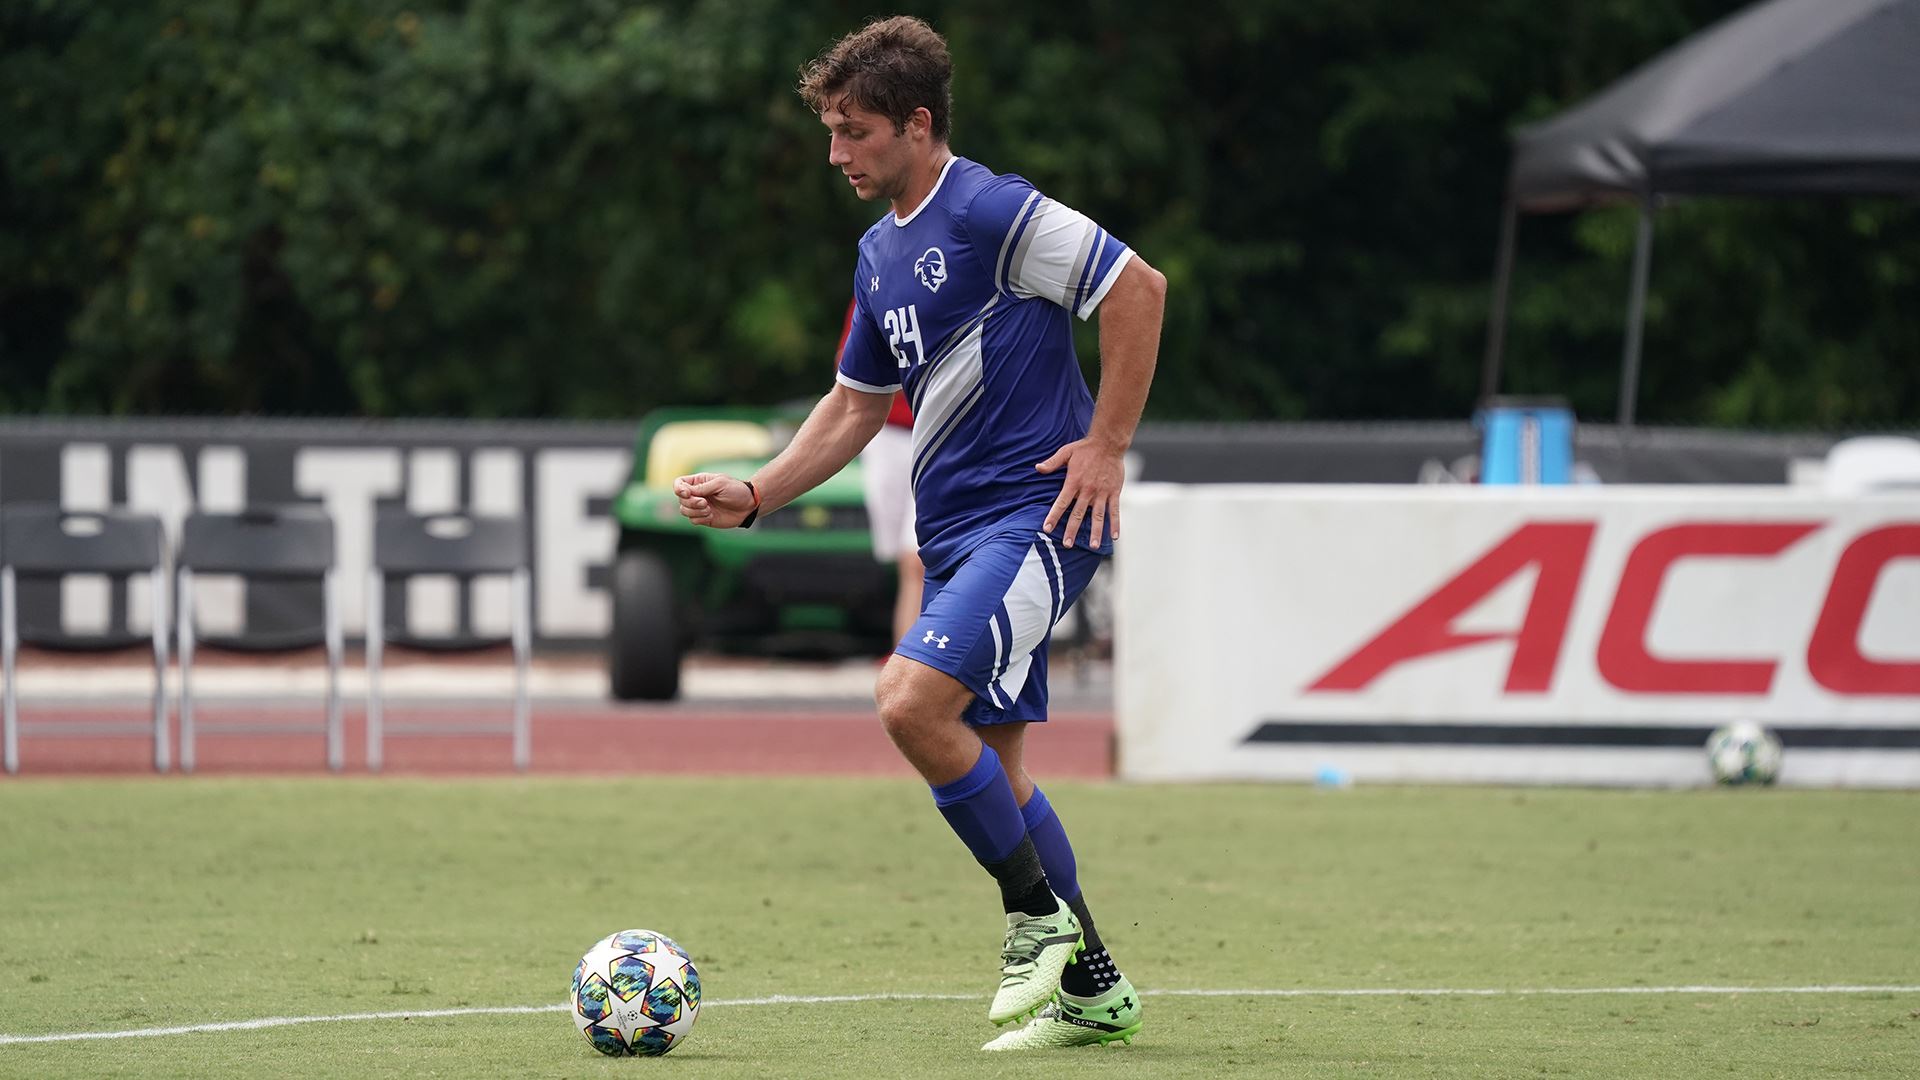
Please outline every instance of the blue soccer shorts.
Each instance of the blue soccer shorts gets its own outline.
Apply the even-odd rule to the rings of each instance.
[[[1047,651],[1053,626],[1080,595],[1106,557],[1082,548],[1065,548],[1045,533],[1023,530],[992,537],[969,554],[948,576],[926,578],[920,617],[894,651],[952,676],[976,694],[963,717],[971,725],[1044,721],[1047,717]]]

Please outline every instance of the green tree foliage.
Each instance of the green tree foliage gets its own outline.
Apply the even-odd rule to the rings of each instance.
[[[820,393],[850,281],[854,240],[881,209],[854,201],[825,162],[825,132],[791,91],[798,66],[871,12],[832,0],[542,0],[175,0],[13,0],[0,14],[0,410],[32,412],[527,416],[630,416],[662,402],[775,401]],[[1570,6],[1495,0],[1469,5],[1307,0],[1177,5],[1100,0],[1084,4],[940,3],[920,10],[949,36],[957,62],[954,148],[1084,209],[1135,246],[1173,281],[1154,416],[1231,418],[1465,416],[1476,393],[1508,129],[1586,96],[1677,39],[1739,6],[1738,0],[1626,0]],[[1749,425],[1882,424],[1920,417],[1920,214],[1912,204],[1698,202],[1662,211],[1641,413],[1647,420]],[[1611,416],[1633,223],[1630,211],[1524,224],[1507,388],[1569,394],[1585,416]]]

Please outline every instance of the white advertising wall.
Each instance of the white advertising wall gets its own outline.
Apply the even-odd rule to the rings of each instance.
[[[1140,780],[1453,781],[1672,786],[1709,782],[1702,745],[1712,727],[1737,718],[1761,721],[1787,745],[1782,784],[1920,786],[1920,498],[1891,496],[1839,500],[1764,488],[1642,487],[1523,488],[1134,484],[1125,495],[1115,588],[1116,698],[1121,775]]]

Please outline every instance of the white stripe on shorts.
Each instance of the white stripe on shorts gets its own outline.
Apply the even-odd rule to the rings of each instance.
[[[1030,547],[1000,606],[1007,614],[1012,634],[1004,653],[1006,660],[989,689],[996,687],[1009,703],[1017,699],[1028,678],[1034,652],[1053,625],[1055,604],[1054,590],[1038,546]],[[997,645],[999,636],[996,619],[994,628]]]
[[[989,620],[988,626],[994,645],[995,666],[993,670],[994,674],[988,681],[987,688],[990,701],[997,708],[1004,710],[1010,706],[1010,702],[1001,699],[996,688],[999,671],[1003,669],[1001,659],[1004,654],[1004,645],[996,612]]]
[[[1064,615],[1061,604],[1066,586],[1064,571],[1058,548],[1058,541],[1045,532],[1035,532],[1041,543],[1041,549],[1045,551],[1052,564],[1053,572],[1052,584],[1053,604],[1051,625],[1057,624]]]

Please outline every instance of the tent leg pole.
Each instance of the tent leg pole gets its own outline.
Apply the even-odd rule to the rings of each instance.
[[[1632,279],[1623,356],[1618,422],[1624,437],[1633,427],[1641,358],[1646,298],[1649,282],[1654,210],[1653,198],[1650,194],[1642,199],[1632,271]]]
[[[1480,390],[1480,399],[1483,403],[1497,393],[1504,356],[1504,340],[1506,335],[1512,271],[1515,254],[1518,210],[1515,202],[1510,198],[1504,203],[1496,259],[1495,277]]]

